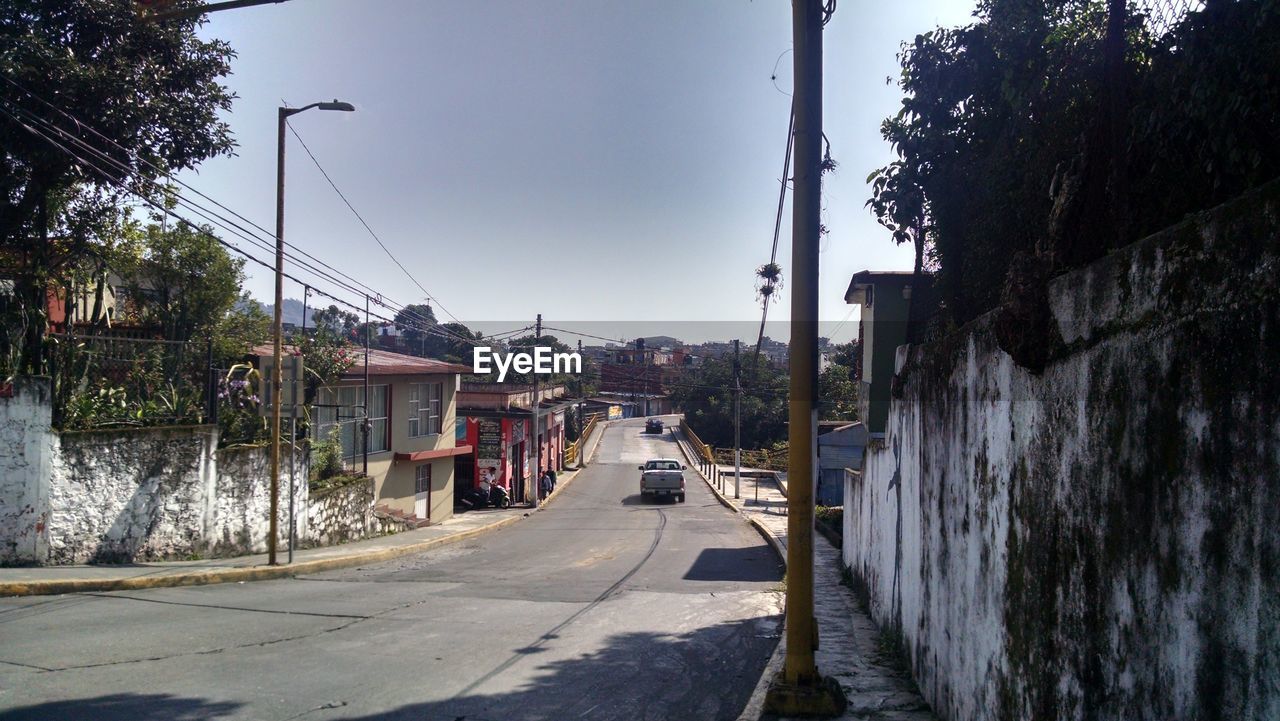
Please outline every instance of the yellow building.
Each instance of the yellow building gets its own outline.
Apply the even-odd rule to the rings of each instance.
[[[461,374],[472,372],[469,366],[385,351],[369,349],[367,371],[364,350],[356,350],[353,364],[337,383],[321,389],[312,406],[312,440],[335,439],[341,444],[345,467],[374,478],[376,506],[422,525],[441,522],[453,515],[454,457],[469,455],[472,447],[456,445],[456,400]],[[271,363],[270,346],[257,349],[263,367]]]

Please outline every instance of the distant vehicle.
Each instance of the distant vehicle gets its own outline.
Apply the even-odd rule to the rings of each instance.
[[[650,418],[646,421],[645,428],[645,432],[651,434],[656,433],[660,434],[664,432],[665,428],[661,418]]]
[[[640,492],[642,497],[650,496],[657,497],[673,497],[682,504],[685,500],[685,480],[682,472],[688,468],[675,459],[658,458],[649,460],[638,468],[641,472],[640,485]]]

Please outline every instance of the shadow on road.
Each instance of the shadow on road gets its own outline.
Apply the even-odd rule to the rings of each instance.
[[[47,721],[51,719],[119,720],[132,719],[139,721],[194,721],[224,717],[236,712],[244,704],[237,702],[214,702],[197,698],[186,698],[165,694],[115,694],[95,698],[55,701],[0,712],[0,721]]]
[[[467,721],[579,719],[586,721],[647,719],[737,719],[777,642],[782,617],[773,615],[708,626],[679,636],[650,633],[621,633],[609,637],[602,648],[590,653],[532,666],[530,682],[508,689],[501,674],[468,693],[449,699],[411,703],[379,712],[360,707],[365,689],[350,688],[357,698],[343,698],[344,688],[338,683],[322,698],[309,698],[310,710],[300,705],[292,713],[310,720],[383,721],[443,721],[466,717]],[[0,712],[0,721],[67,719],[102,721],[190,721],[221,718],[266,718],[240,702],[220,702],[155,694],[117,694],[95,698],[51,702]],[[524,664],[537,664],[537,656],[525,656]],[[523,665],[502,672],[522,673]],[[423,677],[424,688],[430,688],[430,677]]]
[[[781,564],[770,548],[763,545],[735,548],[709,548],[702,551],[683,578],[696,581],[763,582],[776,581],[782,573]]]
[[[648,505],[669,505],[676,504],[676,500],[675,495],[649,497],[645,497],[640,494],[633,494],[622,499],[621,504],[625,506]]]
[[[776,644],[782,620],[776,615],[711,626],[675,637],[649,633],[628,633],[611,636],[605,647],[597,652],[538,666],[535,680],[513,690],[492,694],[473,693],[442,701],[411,704],[383,712],[330,717],[354,721],[412,721],[465,718],[469,721],[508,719],[578,719],[604,721],[652,718],[677,719],[737,719]]]

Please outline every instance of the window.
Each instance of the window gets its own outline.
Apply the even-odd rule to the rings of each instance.
[[[420,383],[410,385],[408,432],[410,438],[442,433],[442,413],[443,383]]]
[[[361,425],[364,416],[364,387],[359,385],[322,388],[318,398],[319,406],[315,408],[316,428],[316,439],[325,440],[336,431],[345,458],[354,458],[363,452]],[[368,418],[370,422],[369,444],[368,453],[375,453],[389,450],[387,402],[387,385],[369,386]]]
[[[425,463],[416,467],[415,472],[415,494],[428,493],[431,485],[431,477],[432,465],[429,463]]]

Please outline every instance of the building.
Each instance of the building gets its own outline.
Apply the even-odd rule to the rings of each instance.
[[[897,347],[907,342],[907,323],[912,287],[913,272],[879,272],[863,271],[853,275],[844,297],[846,303],[860,306],[859,338],[862,342],[862,358],[858,368],[859,394],[859,415],[866,425],[871,438],[883,438],[887,421]]]
[[[483,478],[507,488],[514,503],[528,502],[528,492],[535,486],[529,481],[548,469],[562,471],[565,445],[565,413],[574,402],[567,400],[565,386],[549,386],[538,390],[539,423],[536,441],[541,449],[541,463],[537,473],[530,473],[529,455],[532,432],[532,389],[526,384],[462,383],[458,398],[458,442],[468,447],[468,452],[456,459],[455,494],[459,497]]]
[[[372,349],[368,351],[367,378],[364,351],[356,352],[356,360],[335,384],[319,389],[312,411],[312,441],[336,440],[348,468],[365,473],[374,479],[376,506],[423,524],[440,522],[453,514],[454,456],[470,454],[472,448],[456,445],[456,402],[461,373],[470,373],[470,366]],[[261,369],[271,365],[273,349],[270,344],[254,348]]]
[[[844,484],[846,471],[861,472],[864,453],[869,437],[866,427],[862,422],[836,422],[824,421],[819,423],[819,434],[817,438],[819,470],[815,500],[818,505],[839,506],[844,504]]]

